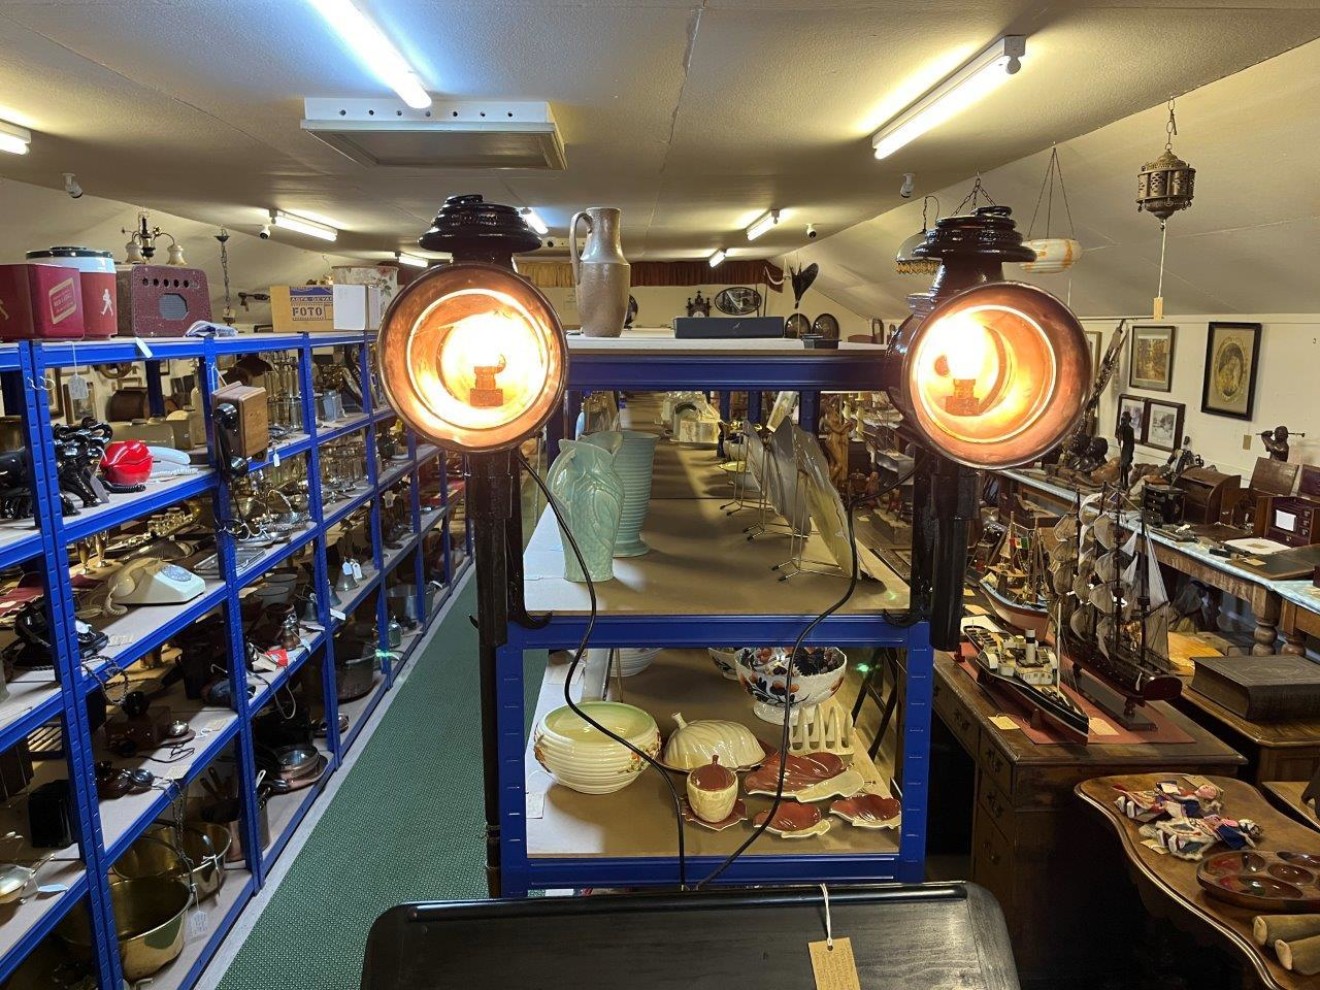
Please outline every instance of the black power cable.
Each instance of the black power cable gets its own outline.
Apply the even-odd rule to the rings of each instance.
[[[586,714],[571,697],[571,689],[577,669],[586,652],[597,619],[597,597],[584,557],[560,508],[544,482],[519,450],[517,457],[522,466],[530,475],[544,495],[583,572],[590,603],[589,618],[581,640],[570,663],[564,687],[564,697],[567,705],[579,718],[609,738],[619,743],[638,756],[664,779],[673,800],[676,824],[680,889],[687,890],[685,842],[682,798],[670,774],[657,759],[613,732]]]

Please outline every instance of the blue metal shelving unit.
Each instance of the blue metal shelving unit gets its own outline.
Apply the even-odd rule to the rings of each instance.
[[[759,389],[800,391],[803,419],[814,422],[821,391],[875,390],[879,381],[878,348],[807,351],[788,341],[738,343],[623,340],[572,340],[565,422],[551,421],[551,439],[575,419],[582,393],[593,390],[647,391]],[[902,766],[902,823],[896,851],[858,854],[810,852],[765,855],[765,845],[752,846],[720,879],[728,883],[921,881],[924,867],[933,656],[927,623],[895,626],[878,614],[846,613],[822,621],[806,642],[842,646],[895,647],[906,651],[906,680]],[[677,857],[534,855],[528,843],[524,652],[576,648],[586,627],[586,613],[551,613],[547,624],[535,630],[512,624],[508,644],[498,650],[501,862],[505,897],[548,888],[617,887],[675,884],[678,878]],[[816,612],[761,614],[713,614],[693,612],[600,612],[591,638],[592,647],[652,647],[695,648],[793,642]],[[688,879],[699,880],[719,866],[722,856],[688,856]],[[716,589],[701,586],[694,578],[693,596],[716,594]],[[784,841],[765,836],[763,844]],[[597,831],[612,827],[596,822]]]
[[[54,678],[48,686],[24,687],[23,705],[0,710],[0,750],[7,749],[41,726],[57,721],[63,725],[76,824],[75,846],[55,858],[79,861],[66,868],[68,890],[32,900],[0,926],[0,982],[5,981],[70,910],[89,910],[96,941],[95,968],[99,986],[120,986],[121,975],[107,874],[113,863],[216,757],[231,751],[240,782],[245,869],[232,870],[218,899],[208,904],[210,930],[155,978],[155,987],[189,987],[194,983],[279,856],[401,668],[412,657],[438,611],[467,570],[451,571],[448,541],[430,568],[444,586],[426,614],[424,578],[428,562],[415,552],[412,574],[395,577],[396,568],[449,513],[447,480],[442,460],[439,475],[442,510],[421,514],[419,468],[440,453],[409,438],[408,459],[377,475],[376,432],[389,427],[395,415],[389,408],[373,408],[368,390],[363,414],[326,426],[316,426],[311,368],[314,349],[350,347],[368,382],[370,334],[249,335],[222,339],[149,339],[0,345],[0,372],[9,402],[19,401],[33,469],[37,527],[0,529],[0,566],[35,565],[43,577],[54,644]],[[281,351],[298,354],[303,422],[311,426],[251,465],[254,470],[297,455],[307,457],[312,520],[303,531],[238,571],[235,540],[221,525],[217,541],[221,572],[200,598],[181,606],[144,606],[109,622],[108,659],[83,664],[76,647],[69,549],[78,541],[192,498],[210,498],[217,521],[228,521],[231,501],[226,480],[213,469],[62,518],[45,386],[47,370],[108,363],[146,362],[149,390],[159,393],[160,360],[196,365],[209,438],[213,437],[209,408],[222,357]],[[166,768],[149,764],[169,784],[144,794],[98,803],[95,789],[93,743],[85,699],[109,664],[126,668],[216,608],[227,618],[233,708],[205,708],[190,717],[197,734],[190,754]],[[353,713],[348,736],[339,738],[334,667],[334,632],[340,624],[329,608],[331,579],[326,566],[327,531],[359,506],[371,504],[371,534],[375,558],[364,583],[345,604],[345,615],[376,593],[376,619],[385,618],[387,588],[396,583],[415,585],[420,626],[408,635],[395,661],[385,658],[376,688],[368,698],[344,706]],[[271,799],[269,842],[263,842],[257,801],[252,717],[313,658],[320,663],[328,732],[326,772],[312,788]],[[249,700],[239,608],[242,592],[276,566],[311,546],[320,608],[319,627],[304,637],[304,647]],[[356,432],[364,436],[368,458],[368,489],[342,504],[321,506],[320,445]],[[413,527],[401,549],[381,554],[380,494],[401,482],[408,483]],[[382,622],[380,650],[387,646]]]

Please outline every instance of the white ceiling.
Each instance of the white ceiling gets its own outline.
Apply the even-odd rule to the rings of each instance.
[[[1320,313],[1320,281],[1315,277],[1320,229],[1320,41],[1316,41],[1179,98],[1174,151],[1197,169],[1193,205],[1169,218],[1164,294],[1167,313]],[[1160,235],[1158,219],[1135,208],[1136,171],[1162,151],[1168,110],[1158,105],[1059,146],[1059,153],[1077,236],[1086,250],[1080,262],[1066,273],[1032,277],[1009,265],[1006,276],[1034,281],[1067,300],[1082,315],[1150,315],[1159,277]],[[861,314],[900,318],[906,313],[905,294],[926,288],[930,279],[895,273],[894,254],[902,240],[922,227],[920,198],[787,256],[793,265],[819,263],[818,287]],[[983,184],[997,202],[1012,206],[1021,229],[1027,231],[1048,165],[1048,150],[984,173]],[[966,180],[935,191],[946,214],[953,211],[972,185]],[[1067,220],[1056,192],[1052,234],[1067,237]],[[1035,235],[1043,236],[1043,206]]]
[[[1313,0],[1189,0],[1185,2],[984,0],[359,0],[400,44],[438,97],[549,99],[563,130],[569,165],[567,172],[439,172],[365,169],[299,130],[305,96],[388,96],[388,92],[349,57],[309,7],[290,0],[0,0],[0,116],[36,131],[31,155],[0,161],[0,175],[55,188],[63,171],[75,171],[89,193],[251,233],[271,207],[324,216],[346,230],[337,249],[360,255],[394,250],[415,238],[446,194],[475,191],[501,201],[537,206],[561,239],[570,214],[590,204],[622,206],[625,250],[632,259],[696,257],[724,245],[736,256],[778,255],[805,243],[805,222],[814,221],[824,238],[897,207],[900,173],[914,170],[922,188],[942,188],[1108,124],[1320,36],[1320,6]],[[1023,71],[979,108],[879,164],[870,157],[868,135],[885,118],[980,47],[1006,31],[1030,34]],[[1158,121],[1108,148],[1103,180],[1115,190],[1104,210],[1081,210],[1089,244],[1122,240],[1106,226],[1130,201],[1131,175],[1162,134]],[[1204,141],[1236,154],[1252,188],[1277,187],[1287,177],[1270,144],[1251,146],[1199,119],[1189,103],[1179,151],[1209,163]],[[790,211],[780,229],[749,247],[741,228],[771,205]],[[1229,175],[1206,168],[1194,218],[1211,212],[1215,184]],[[1079,141],[1065,150],[1065,172],[1077,198],[1084,173]],[[882,252],[848,251],[848,267],[869,279]],[[1021,183],[1033,201],[1040,165],[1029,161]],[[1256,224],[1248,196],[1240,196],[1234,217]],[[868,240],[867,229],[854,229],[829,250]],[[895,295],[854,293],[871,311]],[[1280,102],[1278,128],[1298,106]],[[845,278],[842,260],[828,276],[836,286]]]

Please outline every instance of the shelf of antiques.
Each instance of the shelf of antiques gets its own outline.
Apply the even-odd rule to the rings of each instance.
[[[852,560],[844,511],[817,440],[786,415],[796,403],[802,423],[819,412],[819,390],[858,389],[873,369],[876,349],[814,354],[784,341],[680,341],[572,339],[567,428],[580,416],[587,438],[564,445],[547,481],[564,506],[588,505],[594,497],[565,494],[596,458],[587,448],[612,448],[625,500],[620,530],[603,539],[575,512],[568,521],[590,561],[597,600],[583,695],[622,720],[621,727],[674,747],[685,731],[672,717],[677,713],[698,738],[712,732],[742,751],[716,804],[735,798],[731,811],[716,823],[702,822],[694,804],[683,828],[687,880],[697,884],[752,834],[756,814],[768,810],[777,772],[783,707],[767,677],[788,663],[786,650],[813,619],[846,592]],[[726,882],[914,880],[923,875],[931,650],[925,623],[899,624],[908,603],[906,584],[876,555],[869,522],[856,523],[861,577],[849,601],[814,627],[793,667],[823,681],[819,696],[795,684],[796,705],[805,705],[788,759],[788,796],[766,832],[718,878]],[[545,668],[529,740],[524,697],[525,653],[576,649],[590,618],[589,593],[548,509],[531,534],[522,565],[526,609],[548,622],[510,625],[510,642],[498,650],[502,882],[505,896],[543,888],[673,884],[679,877],[675,810],[666,782],[638,761],[600,785],[563,763],[575,716],[562,708],[566,665]],[[882,645],[906,651],[906,676],[900,766],[870,761],[833,696],[849,664],[862,665]],[[746,429],[722,438],[729,461],[717,453],[719,415],[704,392],[740,388],[778,392],[764,438]],[[606,387],[629,389],[623,415],[615,415],[610,392],[596,391],[579,404],[571,396]],[[752,491],[771,469],[786,482],[761,496]],[[628,673],[603,685],[601,655]],[[749,687],[733,682],[741,654]],[[671,781],[682,796],[685,784],[681,771]]]
[[[59,967],[62,980],[81,970],[105,987],[150,976],[157,987],[191,987],[270,869],[466,569],[466,527],[452,528],[448,462],[403,430],[381,399],[368,338],[361,334],[285,335],[22,344],[0,346],[6,412],[20,414],[0,528],[0,563],[8,569],[0,597],[6,681],[0,700],[0,783],[9,838],[2,854],[14,875],[0,920],[0,982]],[[117,913],[134,909],[125,880],[168,843],[208,842],[220,854],[200,886],[205,922],[144,970],[122,962],[113,936]],[[270,428],[254,440],[243,427],[245,403],[262,405]],[[189,907],[182,903],[167,922],[183,924]]]

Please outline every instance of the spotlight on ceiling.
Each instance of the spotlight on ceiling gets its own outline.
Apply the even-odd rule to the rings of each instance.
[[[431,267],[397,294],[383,321],[379,339],[382,381],[389,401],[405,423],[446,449],[479,454],[511,449],[539,430],[560,407],[567,375],[568,351],[564,332],[551,303],[536,287],[512,270],[511,254],[536,249],[539,239],[515,208],[485,203],[476,195],[450,198],[421,242],[423,249],[453,251],[454,264]]]
[[[760,237],[779,223],[781,213],[780,209],[772,209],[752,223],[746,230],[748,240],[754,240]]]
[[[432,101],[416,72],[376,23],[355,6],[352,0],[306,0],[337,34],[346,46],[382,81],[389,85],[408,106],[417,109],[425,109],[431,106]]]
[[[426,258],[416,255],[400,252],[396,252],[396,259],[400,264],[411,267],[420,268],[427,268],[431,263]]]
[[[717,267],[723,263],[727,256],[727,252],[723,249],[718,249],[709,256],[708,263],[711,268]]]
[[[309,236],[332,242],[336,241],[338,234],[338,230],[330,225],[277,210],[273,212],[271,218],[275,226],[294,231]]]
[[[535,209],[528,207],[524,207],[520,212],[523,218],[529,227],[539,235],[546,235],[549,231],[548,226]]]
[[[872,139],[875,159],[884,159],[927,132],[944,123],[975,104],[1019,71],[1025,51],[1025,36],[1009,35],[1000,38],[877,130]]]
[[[0,150],[8,153],[23,155],[28,154],[31,141],[31,133],[28,129],[0,120]]]

